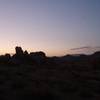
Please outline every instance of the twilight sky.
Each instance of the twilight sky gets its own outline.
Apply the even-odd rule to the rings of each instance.
[[[26,49],[29,51],[42,51],[46,52],[46,54],[50,56],[53,55],[61,55],[69,53],[76,53],[77,50],[73,48],[78,48],[83,47],[82,52],[86,53],[87,51],[88,53],[96,49],[100,49],[100,0],[0,0],[0,54],[8,52],[10,53],[14,52],[14,47],[18,45],[18,46],[22,46],[24,50]],[[78,53],[80,52],[79,50]]]

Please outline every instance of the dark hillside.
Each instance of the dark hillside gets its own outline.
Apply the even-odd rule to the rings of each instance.
[[[21,100],[23,99],[28,100],[26,99],[33,100],[43,99],[50,100],[100,100],[100,52],[97,52],[91,55],[82,55],[76,56],[68,55],[61,57],[47,57],[45,53],[41,51],[40,52],[36,52],[28,53],[27,51],[23,51],[21,47],[16,47],[16,53],[12,56],[9,54],[4,55],[0,56],[0,100]]]

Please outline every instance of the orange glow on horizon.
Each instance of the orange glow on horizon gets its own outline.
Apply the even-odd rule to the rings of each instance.
[[[27,53],[34,52],[41,51],[45,52],[47,56],[62,56],[66,54],[67,54],[67,50],[65,51],[58,50],[54,50],[42,49],[38,49],[26,48],[22,48],[24,52],[26,50],[29,52]],[[15,52],[15,48],[3,48],[1,49],[0,47],[0,55],[3,55],[7,53],[12,54],[16,53]]]

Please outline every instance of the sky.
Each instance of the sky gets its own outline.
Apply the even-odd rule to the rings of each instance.
[[[56,55],[60,56],[69,53],[77,53],[75,52],[81,53],[81,51],[84,53],[90,53],[96,50],[100,50],[100,0],[0,0],[0,54],[5,53],[13,53],[14,51],[15,46],[21,46],[24,50],[26,49],[30,52],[39,51],[43,51],[49,56]],[[77,48],[81,48],[82,49],[77,49]],[[86,47],[88,48],[83,48]]]

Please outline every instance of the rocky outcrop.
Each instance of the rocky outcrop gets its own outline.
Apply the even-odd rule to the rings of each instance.
[[[16,55],[23,55],[23,51],[22,48],[17,46],[16,48],[15,46]]]
[[[84,54],[80,55],[67,55],[60,57],[50,57],[52,58],[47,57],[45,53],[41,51],[37,52],[33,52],[29,53],[28,52],[27,50],[24,51],[21,47],[17,46],[16,48],[15,46],[15,54],[12,56],[9,55],[11,54],[7,54],[0,56],[0,63],[8,64],[8,63],[16,65],[19,65],[24,64],[22,65],[26,64],[24,65],[28,64],[26,65],[32,64],[32,65],[36,64],[40,65],[45,64],[51,64],[49,65],[55,64],[59,65],[60,63],[61,65],[63,64],[70,63],[68,62],[73,63],[79,62],[77,63],[82,62],[84,62],[92,64],[92,66],[96,69],[100,69],[100,62],[99,64],[100,60],[100,52],[97,52],[91,55],[82,55]]]
[[[31,52],[30,54],[30,58],[38,64],[40,64],[45,63],[46,59],[46,54],[44,52],[40,51],[41,52]]]
[[[46,54],[43,52],[42,51],[38,52],[31,52],[30,54],[26,51],[28,50],[23,51],[22,48],[17,46],[15,49],[15,53],[16,52],[12,57],[10,60],[10,63],[17,64],[41,64],[45,62],[46,60]]]

